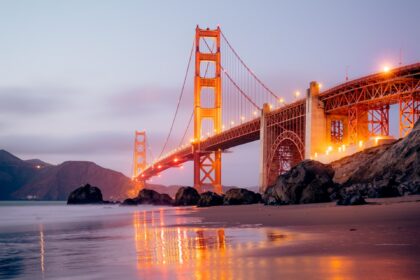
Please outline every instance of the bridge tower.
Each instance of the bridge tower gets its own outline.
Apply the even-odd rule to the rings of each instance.
[[[134,183],[134,189],[130,195],[137,195],[140,189],[144,188],[145,181],[139,178],[140,173],[145,169],[147,165],[146,150],[146,131],[137,131],[136,129],[135,134],[134,144],[133,159],[133,170],[132,179]]]
[[[197,25],[196,29],[195,46],[195,67],[194,90],[194,135],[193,146],[194,168],[194,187],[201,193],[203,185],[212,185],[216,193],[222,193],[221,176],[221,150],[210,152],[201,151],[200,146],[200,142],[202,138],[202,126],[203,120],[211,120],[213,124],[214,133],[220,133],[222,128],[222,105],[221,72],[221,59],[220,46],[221,32],[219,26],[216,30],[204,29],[200,29]],[[210,77],[205,77],[205,73],[202,73],[202,63],[214,63],[215,74]],[[212,94],[214,102],[211,106],[202,106],[202,94]],[[208,52],[203,44],[205,39],[210,39],[215,41],[216,50],[212,52]],[[203,49],[199,48],[201,43]]]

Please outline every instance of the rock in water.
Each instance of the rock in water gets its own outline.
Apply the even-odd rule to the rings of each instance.
[[[270,205],[293,204],[308,203],[329,202],[331,192],[335,189],[335,185],[332,179],[334,175],[334,171],[330,165],[326,165],[316,161],[306,160],[300,163],[287,172],[279,176],[275,185],[267,189],[263,199],[265,203]]]
[[[336,204],[339,205],[361,205],[366,204],[366,202],[363,197],[359,194],[354,194],[356,195],[351,195],[345,196],[339,199]]]
[[[173,199],[167,194],[161,194],[153,190],[148,189],[144,189],[139,192],[139,193],[136,199],[134,200],[136,200],[138,204],[143,204],[162,205],[172,205],[173,203]]]
[[[98,187],[92,186],[90,184],[86,184],[86,185],[78,188],[72,192],[70,194],[67,201],[67,204],[98,204],[103,203],[103,199],[101,191]]]
[[[123,206],[137,206],[138,204],[137,200],[136,199],[128,198],[129,199],[125,199],[121,204]]]
[[[234,205],[249,204],[253,204],[261,202],[261,195],[252,191],[242,188],[234,188],[229,190],[225,193],[224,200],[224,204],[227,205]]]
[[[180,187],[176,193],[174,205],[177,206],[184,206],[197,205],[198,202],[200,198],[200,196],[196,189],[195,189],[191,187]]]
[[[197,205],[199,207],[205,207],[221,205],[223,204],[223,197],[213,192],[209,191],[201,194],[200,198]]]

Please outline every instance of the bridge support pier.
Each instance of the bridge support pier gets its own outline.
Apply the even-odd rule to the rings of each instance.
[[[268,186],[269,182],[268,183],[269,178],[268,161],[269,146],[268,137],[267,115],[270,111],[270,107],[269,104],[265,103],[262,110],[260,121],[260,174],[259,178],[260,182],[260,193],[264,193]]]
[[[305,139],[305,159],[310,159],[315,153],[319,153],[324,151],[328,145],[326,136],[327,120],[325,112],[322,104],[319,98],[319,93],[320,85],[316,81],[312,81],[308,90],[307,89],[306,104],[306,116]]]
[[[130,197],[137,196],[138,192],[145,187],[145,181],[138,178],[140,173],[145,170],[147,164],[147,160],[146,155],[147,157],[146,131],[135,131],[134,147],[133,156],[133,169],[132,180],[134,184],[134,189],[129,191],[130,193],[128,194]]]
[[[213,186],[214,191],[218,193],[222,193],[221,176],[221,150],[211,152],[205,151],[201,151],[200,146],[200,142],[203,136],[202,125],[203,120],[211,120],[213,124],[213,129],[216,134],[222,132],[222,96],[221,77],[220,28],[213,30],[205,29],[201,29],[197,26],[196,30],[195,45],[195,68],[194,91],[194,144],[193,148],[194,166],[194,187],[201,193],[204,185],[209,185]],[[201,40],[211,39],[215,41],[216,49],[213,53],[200,50]],[[202,104],[202,94],[208,94],[203,92],[204,88],[212,89],[214,103],[211,106]],[[206,77],[207,71],[201,74],[201,69],[202,63],[214,63],[214,67],[215,71],[214,76],[210,78]]]
[[[408,96],[400,97],[399,102],[399,137],[405,137],[409,133],[420,116],[420,93],[414,92]]]

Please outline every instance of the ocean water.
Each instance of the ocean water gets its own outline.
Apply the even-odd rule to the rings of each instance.
[[[339,255],[325,252],[323,245],[330,240],[317,241],[317,235],[296,232],[281,228],[268,228],[257,225],[245,225],[238,227],[225,227],[202,223],[199,219],[187,218],[183,214],[197,210],[192,208],[155,207],[151,206],[125,207],[114,205],[68,206],[63,202],[0,202],[0,279],[260,279],[416,279],[418,270],[416,263],[407,265],[407,261],[400,256],[384,260],[379,257]],[[315,247],[316,255],[309,250],[309,245]],[[410,268],[412,272],[404,275]]]
[[[257,271],[268,264],[266,258],[246,257],[246,253],[277,244],[288,242],[285,233],[277,229],[260,228],[256,226],[248,226],[237,228],[222,228],[203,224],[198,220],[183,217],[183,213],[196,210],[189,208],[158,207],[152,206],[124,207],[113,205],[68,206],[63,202],[0,202],[0,279],[235,279],[258,278],[262,273]]]

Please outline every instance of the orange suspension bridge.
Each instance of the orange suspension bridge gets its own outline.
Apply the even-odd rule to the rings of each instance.
[[[157,160],[149,164],[146,160],[147,148],[146,133],[136,131],[134,145],[134,158],[133,179],[141,186],[149,179],[169,168],[180,167],[184,162],[193,161],[194,169],[194,187],[200,192],[206,184],[212,186],[215,192],[222,193],[222,153],[230,148],[260,139],[260,190],[264,191],[267,187],[275,183],[277,176],[286,171],[304,159],[315,159],[327,162],[333,159],[332,152],[343,156],[374,144],[389,138],[389,111],[391,104],[399,107],[399,136],[404,137],[410,130],[420,115],[420,63],[399,67],[353,80],[324,91],[320,91],[321,85],[315,81],[311,82],[304,98],[288,104],[279,96],[269,89],[244,62],[235,50],[219,27],[215,30],[201,29],[197,26],[194,43],[191,50],[182,88],[169,132]],[[192,111],[181,140],[176,148],[168,152],[168,145],[185,91],[185,87],[193,58],[195,63],[194,78],[194,101]]]

